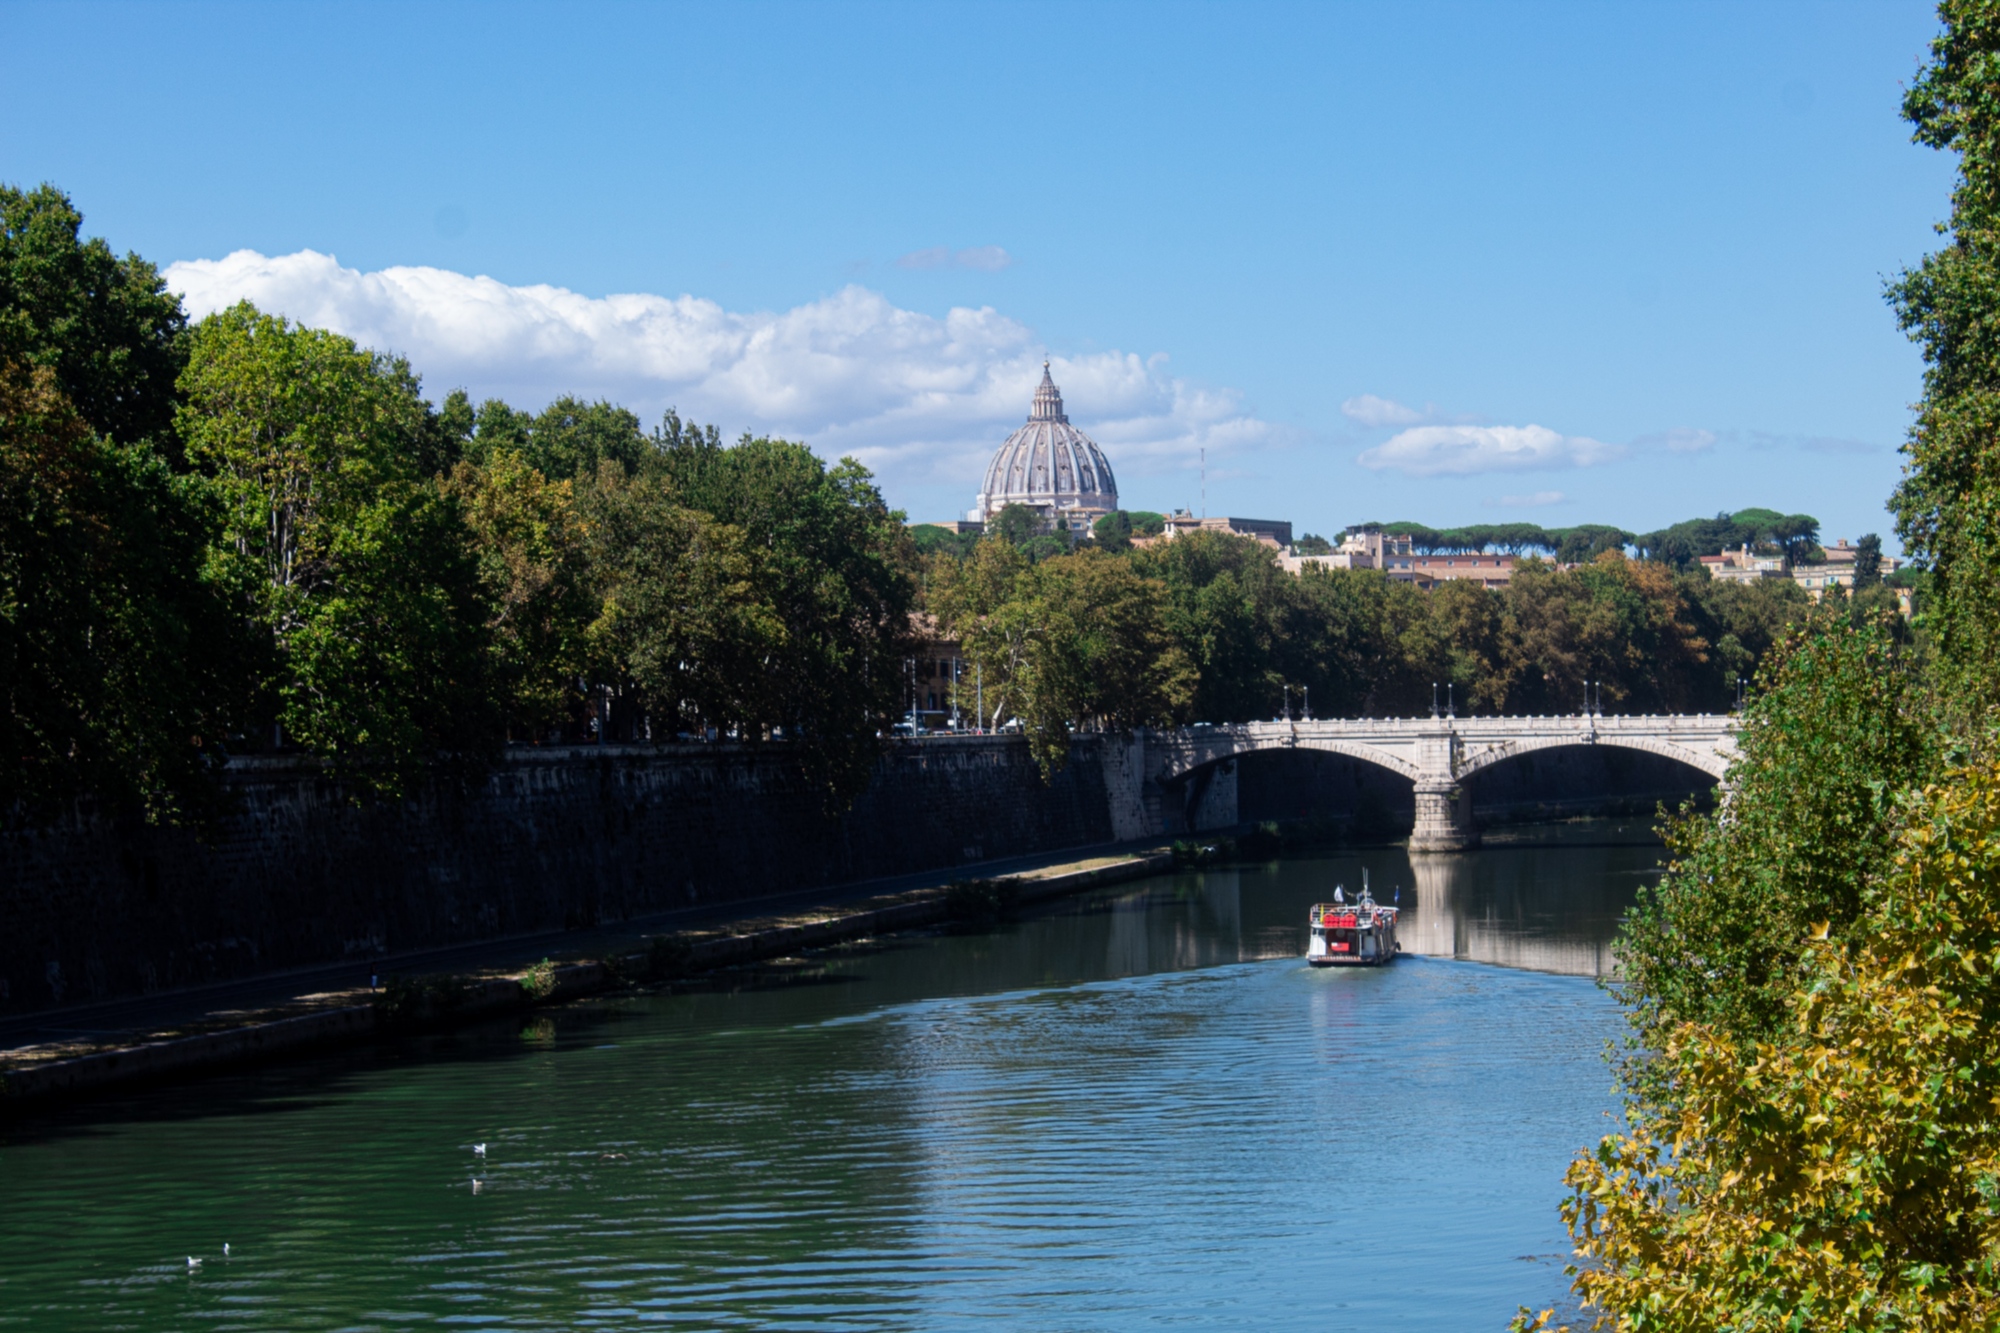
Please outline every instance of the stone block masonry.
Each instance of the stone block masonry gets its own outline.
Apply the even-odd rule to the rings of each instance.
[[[239,759],[227,771],[235,811],[210,833],[118,825],[84,811],[54,829],[0,832],[0,1014],[293,969],[551,929],[591,926],[694,904],[741,901],[819,886],[1102,843],[1133,835],[1129,796],[1106,791],[1107,757],[1115,787],[1130,785],[1121,744],[1079,737],[1068,767],[1045,785],[1018,737],[959,737],[896,744],[851,810],[833,818],[780,746],[513,748],[486,779],[463,789],[440,782],[409,801],[357,804],[307,763],[286,759]]]

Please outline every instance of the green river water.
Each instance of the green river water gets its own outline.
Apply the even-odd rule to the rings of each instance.
[[[677,993],[602,999],[446,1036],[204,1080],[0,1128],[0,1330],[791,1329],[806,1330],[1501,1329],[1517,1304],[1550,1304],[1564,1292],[1560,1174],[1574,1151],[1608,1130],[1614,1101],[1602,1051],[1619,1022],[1595,980],[1621,911],[1660,856],[1638,827],[1599,823],[1558,828],[1458,857],[1411,858],[1394,847],[1167,875],[1048,905],[991,932],[898,936]],[[1312,971],[1302,961],[1306,907],[1367,866],[1379,899],[1401,892],[1406,956],[1386,969]]]

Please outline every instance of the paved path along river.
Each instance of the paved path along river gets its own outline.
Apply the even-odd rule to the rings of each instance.
[[[1499,1329],[1517,1303],[1548,1303],[1561,1293],[1560,1173],[1573,1150],[1604,1132],[1613,1101],[1601,1053],[1617,1013],[1590,978],[1470,961],[1478,956],[1587,972],[1659,851],[1602,824],[1419,867],[1395,848],[1167,876],[1056,904],[995,931],[884,940],[685,993],[598,1000],[488,1028],[203,1081],[0,1130],[0,1329],[277,1330],[754,1328],[758,1329]],[[1413,939],[1463,958],[1409,956],[1388,970],[1313,972],[1300,962],[1305,908],[1337,879],[1356,887],[1364,863],[1383,898],[1403,886]]]

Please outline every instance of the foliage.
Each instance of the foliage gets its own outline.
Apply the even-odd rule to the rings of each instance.
[[[1660,563],[1630,561],[1619,551],[1606,550],[1578,569],[1560,570],[1532,558],[1516,567],[1506,595],[1509,634],[1506,706],[1516,712],[1550,713],[1582,709],[1586,680],[1615,712],[1692,712],[1697,700],[1696,676],[1707,661],[1708,644],[1691,620],[1682,587]]]
[[[628,410],[604,401],[589,403],[567,396],[556,399],[538,415],[516,410],[493,398],[481,404],[473,420],[473,430],[462,446],[465,456],[479,463],[499,452],[517,453],[546,478],[557,481],[594,478],[607,461],[629,476],[648,464],[656,445],[642,431],[639,418]]]
[[[1307,532],[1296,539],[1293,549],[1300,555],[1328,555],[1334,551],[1333,543],[1323,536]]]
[[[1925,789],[1904,811],[1893,863],[1867,888],[1863,929],[1844,931],[1802,926],[1787,942],[1796,958],[1781,1027],[1765,1040],[1722,1023],[1680,1020],[1661,1032],[1661,1061],[1675,1072],[1670,1103],[1641,1102],[1629,1133],[1611,1136],[1571,1167],[1565,1215],[1584,1263],[1574,1271],[1577,1291],[1618,1329],[1775,1330],[1822,1328],[1873,1330],[1989,1328],[2000,1318],[2000,1032],[2000,766],[1981,764]]]
[[[741,531],[681,505],[663,479],[641,477],[627,482],[608,464],[586,498],[589,561],[602,599],[588,633],[594,653],[594,677],[614,688],[627,684],[663,740],[715,730],[751,736],[762,721],[782,713],[785,674],[771,665],[790,652],[785,625],[757,588],[756,567]]]
[[[969,561],[938,566],[933,574],[932,605],[943,628],[960,639],[965,656],[979,667],[992,718],[1018,717],[1045,777],[1066,763],[1072,729],[1115,730],[1169,722],[1186,707],[1193,671],[1169,636],[1166,589],[1157,581],[1143,576],[1132,563],[1093,549],[1034,563],[1005,541],[984,541]]]
[[[64,193],[47,184],[29,192],[0,184],[0,360],[50,370],[56,388],[93,432],[126,445],[148,440],[171,452],[177,378],[186,360],[185,321],[178,299],[167,291],[155,268],[134,254],[119,260],[102,239],[81,239],[82,216]]]
[[[979,538],[975,533],[957,533],[933,524],[912,525],[909,531],[916,553],[925,557],[942,553],[963,558],[971,553]]]
[[[479,573],[457,504],[423,477],[415,465],[430,415],[407,364],[368,352],[339,335],[292,325],[244,303],[204,320],[194,329],[178,424],[190,459],[214,475],[227,504],[228,553],[259,573],[252,613],[269,635],[277,663],[267,682],[283,729],[323,755],[347,778],[388,793],[404,792],[437,754],[474,763],[498,740],[502,724]]]
[[[1855,590],[1863,590],[1881,583],[1881,539],[1877,534],[1869,533],[1864,535],[1857,541],[1853,573]]]
[[[471,534],[501,681],[507,696],[508,727],[530,739],[567,719],[580,703],[579,681],[587,669],[587,631],[600,612],[583,519],[576,505],[571,480],[550,482],[517,451],[495,450],[480,464],[460,460],[444,483],[444,493],[456,503]]]
[[[1945,29],[1932,45],[1931,61],[1908,90],[1902,109],[1918,142],[1958,154],[1959,172],[1948,230],[1949,243],[1900,276],[1888,289],[1901,326],[1922,349],[1926,364],[1924,393],[1904,452],[1910,464],[1890,503],[1905,549],[1929,568],[1932,587],[1924,617],[1952,697],[1970,716],[1984,715],[2000,700],[2000,444],[2000,323],[1993,318],[2000,281],[2000,96],[1996,96],[1996,64],[2000,64],[2000,8],[1990,0],[1947,0],[1939,6]]]
[[[1810,922],[1828,922],[1835,938],[1845,938],[1890,858],[1892,800],[1929,772],[1938,749],[1916,663],[1880,622],[1856,627],[1831,606],[1797,627],[1761,672],[1738,737],[1740,758],[1731,768],[1729,805],[1721,812],[1684,818],[1669,828],[1674,860],[1657,886],[1644,892],[1620,942],[1620,955],[1642,1037],[1661,1024],[1695,1020],[1752,1040],[1770,1036],[1796,982],[1798,943]]]
[[[901,711],[903,663],[915,649],[910,617],[914,607],[916,554],[899,516],[888,509],[867,470],[850,459],[828,466],[801,443],[748,437],[725,449],[709,434],[665,432],[656,467],[682,503],[740,531],[758,598],[779,628],[783,648],[760,659],[754,689],[745,696],[756,708],[738,721],[750,737],[779,726],[802,745],[802,759],[836,806],[844,807],[864,786],[879,755],[881,740]]]
[[[525,999],[531,1002],[541,1002],[554,995],[558,984],[555,965],[546,957],[528,968],[517,980]]]
[[[149,447],[115,445],[94,432],[58,389],[55,370],[0,361],[0,754],[0,810],[45,814],[61,803],[86,794],[157,820],[207,812],[216,796],[211,772],[224,738],[247,704],[235,671],[256,653],[231,613],[229,589],[207,562],[207,549],[219,517],[212,492],[197,478],[175,476]]]
[[[1136,571],[1163,584],[1167,599],[1166,631],[1197,674],[1191,706],[1192,717],[1209,721],[1236,721],[1275,715],[1284,679],[1285,619],[1295,581],[1278,567],[1269,549],[1256,542],[1202,530],[1143,549],[1131,558]]]

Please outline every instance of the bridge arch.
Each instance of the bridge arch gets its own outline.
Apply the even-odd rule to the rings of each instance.
[[[1538,751],[1554,749],[1600,746],[1640,751],[1671,759],[1702,772],[1719,782],[1725,779],[1730,759],[1713,751],[1699,751],[1654,737],[1599,733],[1593,736],[1560,736],[1529,738],[1487,746],[1460,759],[1453,774],[1460,781],[1488,767]]]

